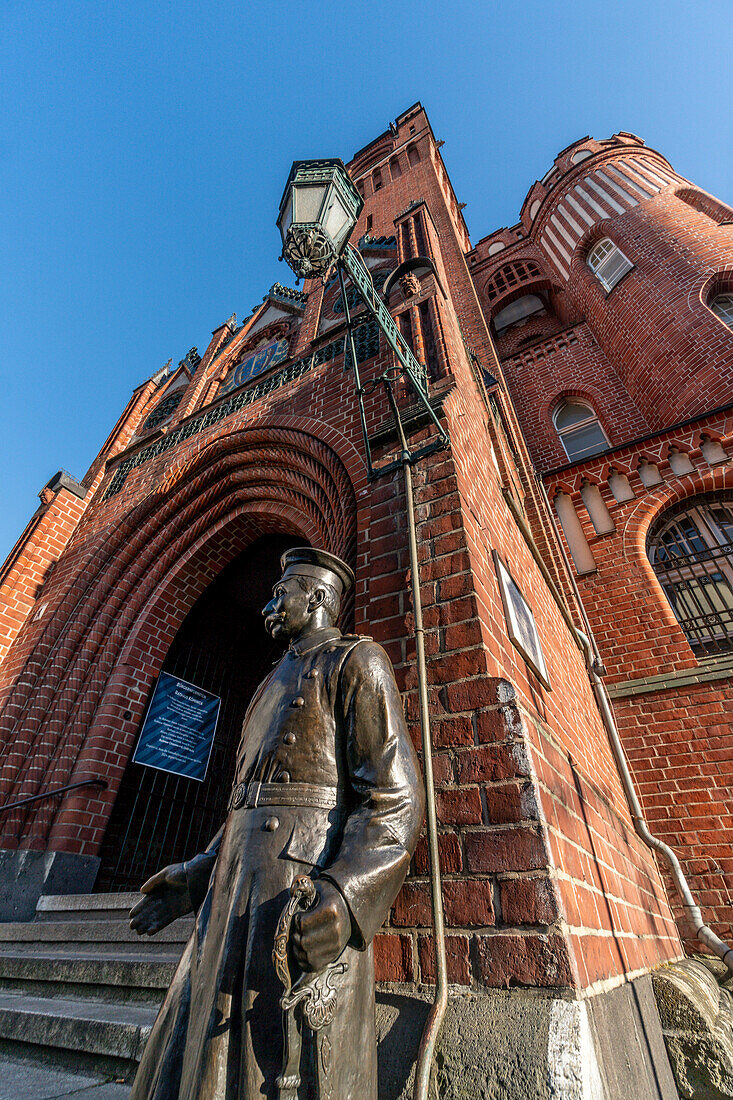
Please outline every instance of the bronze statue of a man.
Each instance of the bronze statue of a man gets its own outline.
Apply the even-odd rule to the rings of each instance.
[[[377,1100],[372,942],[403,882],[422,822],[424,800],[418,765],[406,728],[392,666],[384,650],[368,638],[342,634],[335,625],[342,595],[354,581],[349,567],[321,549],[297,548],[282,555],[283,575],[263,613],[270,634],[289,643],[284,656],[255,692],[245,716],[227,820],[206,851],[183,864],[165,868],[142,886],[144,897],[131,911],[131,925],[140,933],[154,934],[184,912],[196,912],[195,928],[149,1038],[130,1100],[274,1100],[285,1095],[312,1100]],[[289,1043],[296,1042],[301,1084],[288,1094],[283,1076],[282,985],[273,962],[273,941],[292,886],[300,876],[310,876],[316,889],[315,904],[294,918],[289,940],[290,967],[297,986],[330,966],[328,986],[336,991],[337,1005],[332,1021],[319,1032],[309,1031],[295,1008]]]

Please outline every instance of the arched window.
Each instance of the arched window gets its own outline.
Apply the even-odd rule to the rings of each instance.
[[[529,294],[516,299],[497,313],[493,320],[496,333],[500,335],[507,329],[533,315],[546,312],[545,302],[538,296],[533,294]]]
[[[180,403],[184,395],[184,388],[182,387],[163,398],[146,419],[141,430],[146,431],[158,426],[171,417]]]
[[[714,296],[709,303],[709,308],[726,324],[728,328],[733,329],[733,294],[729,293],[721,293]]]
[[[553,421],[568,458],[573,461],[595,454],[607,448],[609,443],[596,415],[590,405],[577,399],[567,399],[562,401],[555,411]]]
[[[542,274],[539,267],[534,261],[526,260],[524,261],[511,261],[505,264],[496,271],[487,282],[485,289],[489,302],[493,301],[507,291],[519,286],[523,283],[542,278]]]
[[[662,516],[650,533],[647,548],[650,561],[677,618],[693,649],[703,653],[728,651],[733,649],[733,498],[700,497],[684,502]]]
[[[676,196],[694,209],[708,217],[718,224],[730,224],[733,220],[733,209],[720,202],[712,196],[694,189],[681,189],[676,192]]]
[[[587,261],[588,266],[605,289],[610,292],[623,276],[634,266],[613,242],[607,237],[599,241],[588,254]]]

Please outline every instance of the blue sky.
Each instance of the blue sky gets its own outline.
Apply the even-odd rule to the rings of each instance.
[[[727,0],[618,0],[575,2],[429,0],[250,3],[74,0],[4,0],[0,52],[0,215],[3,249],[0,332],[4,386],[0,440],[0,560],[4,557],[37,505],[37,491],[59,467],[81,478],[136,384],[196,343],[202,353],[212,329],[232,313],[245,317],[274,281],[289,274],[277,262],[276,208],[290,164],[294,158],[351,154],[385,129],[389,121],[419,98],[429,114],[474,240],[516,220],[524,194],[562,148],[578,137],[630,130],[664,153],[679,172],[726,201],[733,200],[733,154],[726,79],[733,37],[733,10]]]

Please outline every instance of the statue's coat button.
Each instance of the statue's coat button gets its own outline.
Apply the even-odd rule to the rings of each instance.
[[[335,652],[336,648],[335,644],[327,647],[326,652],[330,653]]]
[[[284,771],[278,776],[278,781],[282,783],[289,783],[291,780],[290,772]]]
[[[302,696],[296,696],[292,701],[290,705],[295,708],[299,708],[304,706],[305,701]]]
[[[285,744],[289,745],[293,745],[296,741],[296,737],[294,733],[290,732],[285,734],[283,739]]]
[[[267,818],[264,826],[265,830],[272,832],[276,831],[278,828],[280,823],[278,818],[274,816]]]

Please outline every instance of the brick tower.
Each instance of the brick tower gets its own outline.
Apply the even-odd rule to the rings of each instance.
[[[622,781],[589,677],[581,631],[596,634],[647,813],[670,843],[688,845],[689,869],[723,923],[721,876],[730,872],[709,833],[731,820],[711,798],[703,822],[694,799],[673,793],[714,790],[723,771],[725,658],[690,644],[646,554],[645,539],[666,509],[695,493],[706,501],[726,483],[726,412],[710,410],[731,400],[733,348],[725,322],[727,210],[682,179],[632,135],[573,144],[526,197],[520,224],[472,244],[425,111],[416,103],[347,166],[366,203],[354,237],[378,288],[401,262],[424,259],[390,289],[388,307],[428,373],[430,397],[452,444],[415,467],[449,970],[453,993],[437,1065],[440,1096],[673,1096],[647,973],[683,953],[656,859],[635,833]],[[358,584],[344,624],[383,643],[394,662],[412,732],[419,737],[402,475],[368,482],[353,377],[344,362],[344,305],[335,279],[294,290],[275,284],[243,325],[233,318],[217,327],[202,358],[196,349],[137,388],[84,480],[54,477],[2,574],[9,645],[1,667],[2,802],[6,805],[76,783],[88,784],[0,814],[0,848],[10,887],[0,894],[3,919],[29,918],[38,893],[130,890],[160,864],[190,856],[217,830],[227,802],[238,722],[270,659],[257,617],[284,547],[306,541],[333,551],[354,565]],[[408,1095],[409,1066],[435,970],[426,846],[421,841],[410,876],[376,942],[385,1095]],[[131,761],[149,698],[162,671],[177,675],[221,696],[222,715],[205,783],[171,779]],[[348,290],[356,318],[356,352],[365,386],[392,364],[391,351]],[[378,458],[393,458],[397,447],[385,398],[376,387],[366,397],[367,427]],[[404,391],[399,398],[413,441],[429,437],[431,429]],[[725,649],[717,626],[709,645]]]
[[[532,458],[553,501],[575,577],[606,667],[617,717],[652,829],[679,852],[698,900],[721,936],[731,937],[733,727],[730,722],[733,577],[730,573],[732,477],[729,461],[733,403],[730,277],[733,270],[732,210],[678,175],[665,159],[631,134],[621,133],[602,142],[584,138],[564,150],[526,197],[518,226],[485,237],[468,259]],[[682,918],[679,927],[694,951],[692,929]]]

